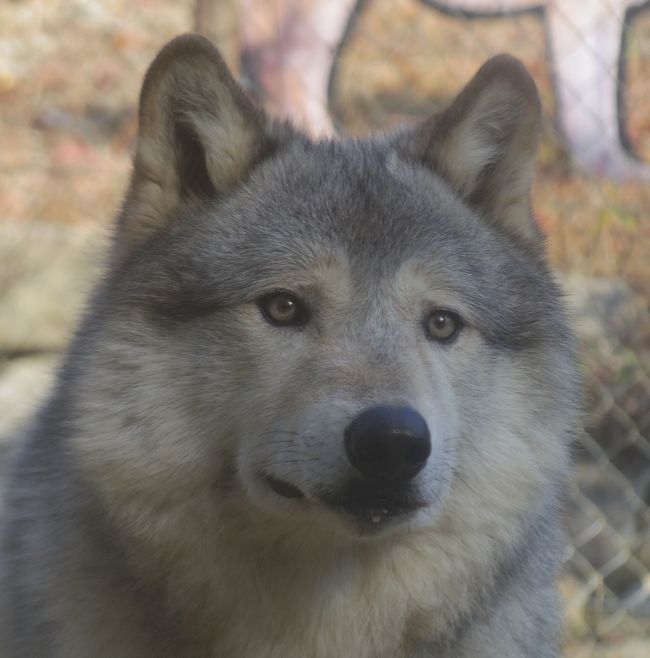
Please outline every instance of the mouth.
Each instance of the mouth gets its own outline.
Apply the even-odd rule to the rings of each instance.
[[[293,485],[285,481],[270,475],[263,475],[262,480],[278,495],[285,498],[297,500],[305,498],[305,494],[299,489]]]
[[[368,528],[379,527],[390,522],[410,517],[427,506],[426,504],[408,484],[387,485],[378,486],[359,481],[353,481],[340,491],[334,492],[324,492],[319,498],[323,504],[337,512],[353,518],[359,526]]]
[[[343,487],[335,490],[324,490],[314,499],[337,514],[352,520],[362,534],[375,534],[394,523],[407,520],[428,506],[408,483],[385,484],[377,485],[358,480],[353,480]],[[307,496],[302,490],[287,481],[262,472],[259,477],[277,496],[294,501],[306,500]]]

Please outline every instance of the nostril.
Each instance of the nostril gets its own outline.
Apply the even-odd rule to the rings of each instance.
[[[422,441],[417,439],[411,443],[404,452],[403,459],[409,464],[417,464],[427,460],[430,454],[430,441]]]
[[[358,441],[352,442],[350,449],[354,454],[355,461],[371,464],[376,464],[380,463],[386,459],[386,452],[384,444],[380,441],[369,440],[371,441],[356,440]]]
[[[345,446],[350,464],[365,477],[376,480],[411,480],[425,465],[431,450],[429,430],[423,417],[411,408],[380,406],[366,410],[354,419],[345,432]]]

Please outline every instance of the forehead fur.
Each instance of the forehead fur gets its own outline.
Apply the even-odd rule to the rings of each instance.
[[[193,305],[215,307],[248,301],[262,290],[286,285],[299,273],[314,270],[318,263],[333,257],[344,260],[360,290],[382,277],[394,275],[405,262],[415,262],[432,288],[457,296],[464,307],[469,308],[488,339],[504,346],[519,347],[542,340],[545,334],[564,326],[556,303],[557,291],[542,260],[532,256],[519,242],[492,227],[461,201],[444,181],[422,166],[402,160],[386,143],[371,141],[310,143],[299,139],[259,166],[234,194],[222,200],[190,207],[131,259],[140,275],[130,272],[129,287],[135,293],[139,278],[144,276],[148,296],[152,297],[152,282],[160,282],[160,307],[189,309]]]

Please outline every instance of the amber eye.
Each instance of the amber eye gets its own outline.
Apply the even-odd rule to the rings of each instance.
[[[287,327],[291,326],[295,327],[304,326],[307,322],[309,318],[309,313],[304,303],[297,297],[290,293],[282,291],[277,291],[264,296],[257,301],[257,303],[265,319],[272,325],[282,327]]]
[[[436,310],[426,317],[425,322],[425,330],[428,337],[432,340],[448,343],[455,340],[462,326],[462,322],[459,316],[455,312],[444,310]]]

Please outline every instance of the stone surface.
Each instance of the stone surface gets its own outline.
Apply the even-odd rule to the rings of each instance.
[[[647,658],[649,654],[649,642],[648,638],[638,637],[636,638],[624,639],[609,645],[604,643],[599,646],[592,642],[587,642],[579,645],[575,644],[567,648],[566,654],[566,658]]]
[[[102,259],[102,233],[96,228],[57,225],[37,222],[22,223],[0,223],[0,490],[13,451],[20,439],[21,429],[47,395],[59,357],[77,323],[87,292],[97,277]]]
[[[53,355],[38,356],[12,359],[0,364],[0,495],[3,488],[4,477],[13,452],[19,443],[22,429],[40,403],[45,399],[52,383],[58,357]]]
[[[64,346],[75,326],[87,292],[96,278],[102,258],[102,238],[97,229],[57,225],[34,222],[30,223],[0,223],[0,353],[13,354],[61,350]]]
[[[0,369],[0,443],[3,437],[8,437],[20,430],[21,425],[27,420],[37,406],[46,397],[53,379],[54,370],[59,359],[56,355],[41,355],[8,360]]]

